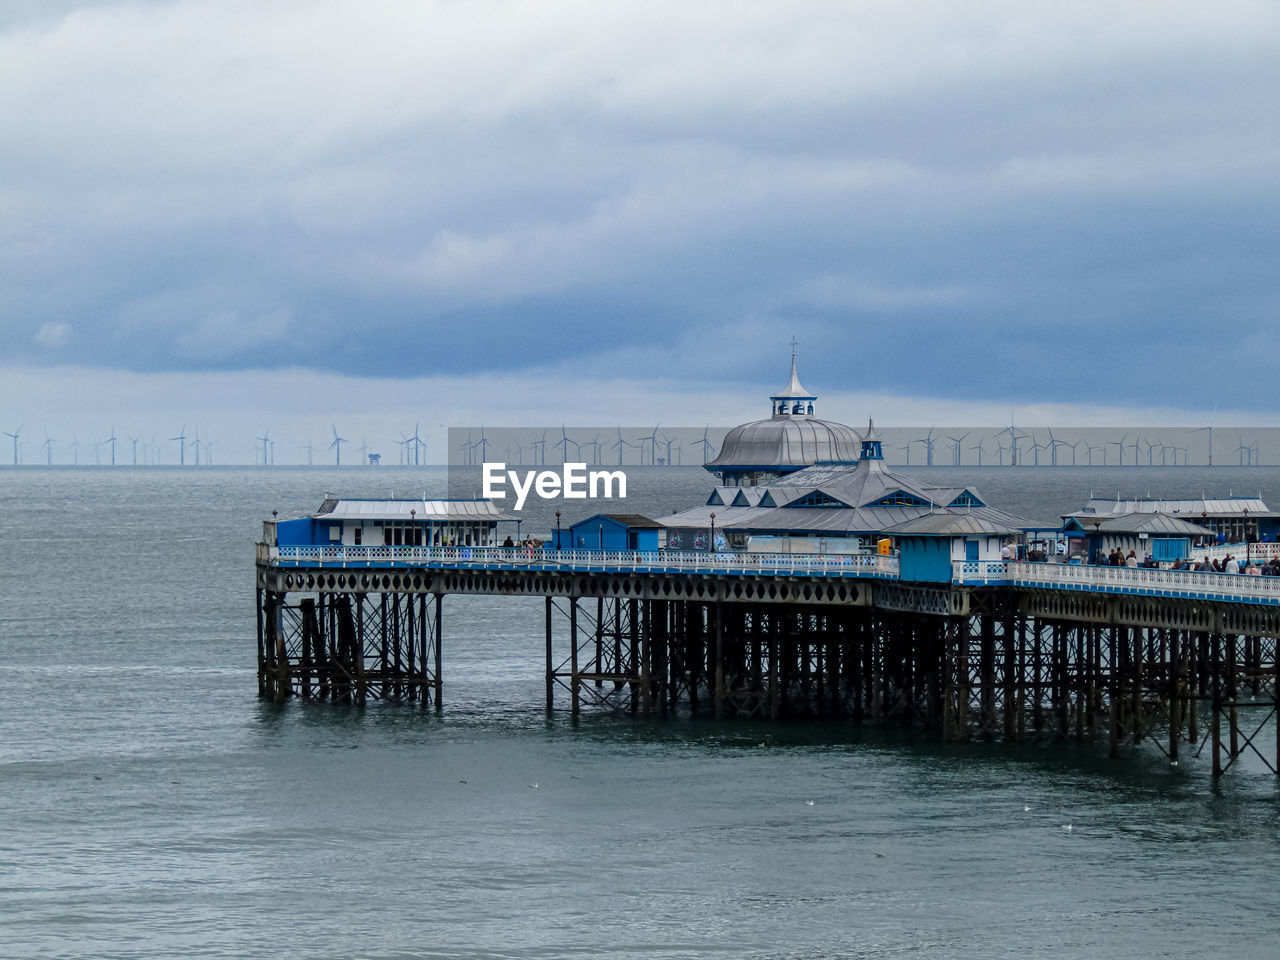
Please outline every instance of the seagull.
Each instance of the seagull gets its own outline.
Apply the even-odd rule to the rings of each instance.
[[[1028,806],[1024,805],[1024,812],[1029,812],[1031,808]]]
[[[533,789],[537,789],[539,786],[539,784],[537,782],[529,784],[529,787]]]
[[[1071,824],[1068,824],[1063,826],[1063,830],[1070,832],[1073,828]]]
[[[810,806],[814,806],[814,801],[810,800],[809,800],[807,802],[806,800],[806,805]]]

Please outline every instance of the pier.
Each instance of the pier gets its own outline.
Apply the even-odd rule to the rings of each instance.
[[[256,546],[259,693],[269,700],[296,698],[362,704],[378,700],[442,709],[445,641],[441,599],[447,595],[542,597],[544,634],[546,710],[775,719],[806,718],[915,727],[960,743],[974,738],[1107,740],[1111,754],[1148,741],[1170,758],[1207,757],[1217,777],[1248,755],[1280,772],[1280,737],[1276,736],[1280,578],[1184,571],[1017,561],[953,561],[950,582],[905,581],[895,556],[562,550],[493,547],[279,545],[265,541]]]

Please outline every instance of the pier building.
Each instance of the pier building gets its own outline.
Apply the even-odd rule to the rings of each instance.
[[[318,510],[308,517],[267,521],[266,539],[281,546],[388,547],[413,546],[493,546],[498,545],[497,524],[502,521],[515,522],[516,518],[504,513],[486,500],[438,500],[416,499],[387,500],[342,498],[326,495]]]
[[[1274,543],[1280,538],[1280,513],[1271,510],[1261,497],[1165,499],[1148,498],[1112,499],[1091,496],[1084,509],[1068,516],[1086,527],[1097,518],[1103,518],[1104,522],[1123,517],[1167,516],[1194,523],[1209,530],[1214,538],[1226,543],[1267,542]]]
[[[738,425],[727,433],[715,458],[705,465],[705,469],[718,477],[723,485],[734,487],[754,486],[775,480],[818,463],[851,464],[857,460],[861,437],[853,429],[841,423],[818,418],[815,414],[817,395],[809,392],[799,383],[793,342],[790,380],[783,389],[770,397],[770,417]]]
[[[887,538],[908,550],[908,565],[918,575],[934,570],[926,579],[950,581],[950,570],[923,561],[923,556],[974,561],[1001,559],[1004,544],[1023,541],[1029,532],[1056,532],[1057,524],[1028,520],[991,506],[972,488],[931,485],[890,470],[883,460],[882,443],[872,421],[858,443],[856,461],[816,464],[787,473],[756,487],[716,486],[702,506],[657,519],[666,529],[666,548],[760,551],[762,541],[771,548],[813,553],[875,553]]]
[[[793,463],[758,458],[741,473],[728,469],[704,506],[653,521],[638,515],[601,514],[558,528],[548,549],[498,546],[497,524],[512,519],[483,501],[356,501],[329,497],[313,516],[266,523],[255,553],[259,694],[280,702],[290,697],[361,704],[374,700],[443,706],[444,597],[534,597],[543,600],[537,628],[545,639],[545,708],[740,718],[809,718],[918,727],[958,742],[973,738],[1105,740],[1114,757],[1127,745],[1151,744],[1172,759],[1204,756],[1217,776],[1249,756],[1280,772],[1280,743],[1275,724],[1280,672],[1280,578],[1005,558],[1003,546],[1044,528],[986,504],[976,490],[925,485],[887,470],[871,423],[852,461]],[[1084,539],[1140,532],[1111,511],[1076,523]],[[776,418],[808,418],[811,396],[788,388],[774,398]],[[1146,531],[1170,542],[1203,535],[1160,516]],[[825,549],[797,553],[798,543]]]

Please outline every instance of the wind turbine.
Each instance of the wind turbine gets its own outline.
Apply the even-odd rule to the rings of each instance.
[[[299,449],[305,450],[307,454],[307,465],[309,466],[313,465],[313,447],[312,443],[309,439],[305,444],[300,445]]]
[[[51,438],[46,429],[45,434],[46,439],[43,447],[47,456],[47,465],[52,465],[52,446],[54,442],[53,438]]]
[[[131,441],[132,449],[133,466],[137,466],[137,446],[140,438],[136,438],[131,435],[126,434],[126,437]]]
[[[1208,432],[1208,465],[1213,466],[1213,446],[1214,426],[1211,424],[1205,427],[1193,429],[1191,432]]]
[[[1039,468],[1039,455],[1042,450],[1047,449],[1049,444],[1037,442],[1034,431],[1030,438],[1032,441],[1033,465]]]
[[[265,468],[269,463],[268,454],[268,445],[270,441],[269,430],[266,430],[263,435],[255,437],[257,441],[261,442],[262,446],[262,464]]]
[[[19,437],[21,432],[22,426],[20,425],[17,430],[11,433],[6,431],[5,434],[13,439],[13,464],[18,465],[18,445]]]
[[[545,465],[546,435],[548,430],[544,430],[540,438],[531,442],[531,451],[538,458],[534,461],[539,465]]]
[[[978,443],[970,447],[969,449],[977,452],[977,466],[983,466],[983,456],[985,452],[983,441],[980,439]]]
[[[480,449],[480,462],[483,464],[487,459],[487,447],[490,442],[485,435],[485,428],[482,426],[480,430],[480,438],[475,442],[474,446]]]
[[[617,428],[617,441],[609,447],[618,451],[618,466],[623,465],[624,451],[626,446],[637,446],[635,444],[625,440],[621,434],[620,428]]]
[[[1010,426],[1000,431],[996,435],[997,437],[1008,432],[1010,439],[1010,443],[1007,449],[1010,451],[1010,466],[1017,466],[1018,456],[1018,441],[1021,439],[1026,439],[1027,435],[1018,433],[1012,422]],[[1001,465],[1003,465],[1003,456],[1001,456]]]
[[[1075,446],[1055,437],[1051,428],[1048,428],[1051,461],[1051,465],[1055,467],[1058,466],[1057,457],[1057,452],[1059,448],[1064,446],[1073,448],[1073,465],[1075,465]]]
[[[638,437],[637,439],[642,442],[647,440],[650,444],[650,465],[656,465],[657,435],[660,424],[655,424],[655,427],[650,435]],[[643,463],[643,449],[641,458]]]
[[[469,431],[467,440],[459,443],[458,446],[463,455],[465,465],[473,465],[475,443],[472,439]]]
[[[683,457],[683,442],[678,438],[673,438],[666,435],[667,457],[667,466],[673,465],[672,444],[675,443],[675,453],[676,465],[682,465]]]
[[[103,445],[109,444],[111,448],[111,465],[116,466],[116,448],[117,438],[114,433],[114,425],[113,425],[108,438],[102,441]]]
[[[694,446],[702,446],[703,450],[703,464],[705,465],[711,459],[710,452],[713,445],[708,439],[709,425],[704,427],[704,433],[701,439],[694,441]]]
[[[1139,444],[1143,441],[1140,433],[1134,443],[1129,445],[1133,451],[1133,465],[1138,467],[1139,463],[1138,461],[1139,455]]]
[[[570,444],[574,445],[576,450],[578,450],[580,456],[580,445],[568,437],[563,423],[562,426],[562,439],[553,444],[553,448],[560,448],[562,463],[568,463],[567,449]]]
[[[925,446],[926,452],[926,466],[934,466],[934,444],[933,433],[935,428],[932,425],[925,438],[921,438],[914,441],[908,441],[919,443]]]
[[[180,445],[179,449],[180,457],[180,466],[185,466],[185,451],[187,438],[185,434],[185,422],[179,435],[169,438],[169,442],[178,441]]]
[[[957,437],[947,435],[946,439],[952,441],[953,447],[953,466],[960,466],[962,461],[962,451],[961,446],[962,442],[969,434],[965,433]]]
[[[330,443],[328,449],[335,449],[335,466],[341,466],[341,443],[351,442],[345,438],[340,437],[336,429],[336,424],[331,424],[334,439]]]
[[[1236,451],[1239,455],[1239,465],[1243,466],[1246,465],[1246,455],[1250,461],[1248,465],[1252,465],[1252,454],[1251,447],[1244,443],[1242,436],[1238,436],[1239,444]]]
[[[1121,441],[1107,441],[1105,446],[1117,445],[1120,457],[1120,466],[1124,466],[1124,452],[1126,448],[1127,433],[1122,436]],[[1104,466],[1105,464],[1105,452],[1104,454]]]
[[[414,466],[420,466],[420,449],[425,448],[426,444],[420,439],[420,421],[416,421],[414,432],[410,437],[406,438],[406,443],[412,443],[413,447],[412,457]],[[408,453],[406,449],[406,466],[408,462]]]

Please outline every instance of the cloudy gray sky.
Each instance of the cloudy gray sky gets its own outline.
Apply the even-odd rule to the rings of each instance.
[[[802,379],[827,402],[823,413],[856,422],[1006,421],[1013,406],[1023,422],[1271,421],[1280,406],[1270,385],[1280,364],[1280,6],[1270,0],[1057,2],[497,2],[493,0],[62,2],[8,2],[0,16],[0,420],[94,434],[121,420],[160,433],[199,420],[232,443],[274,421],[319,435],[333,418],[364,425],[529,420],[735,422],[767,411],[759,397],[785,381],[790,336],[799,338]]]

